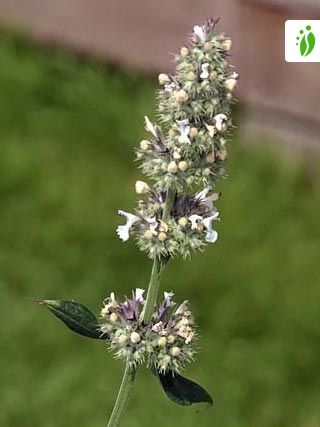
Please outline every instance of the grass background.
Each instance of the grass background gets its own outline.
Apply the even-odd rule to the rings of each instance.
[[[93,61],[85,60],[63,51],[39,49],[20,38],[2,35],[0,45],[0,308],[1,317],[0,425],[8,427],[27,427],[104,426],[112,407],[122,374],[122,362],[112,360],[103,343],[73,335],[46,311],[32,302],[32,298],[73,299],[83,302],[98,313],[103,298],[113,289],[121,296],[137,286],[146,287],[151,265],[132,243],[122,244],[115,234],[118,207],[131,211],[134,202],[133,183],[139,176],[133,160],[133,147],[145,136],[142,119],[144,114],[153,115],[153,83],[130,71],[113,70]],[[177,300],[190,299],[203,336],[198,361],[187,369],[186,375],[198,381],[213,393],[216,403],[214,409],[197,412],[194,408],[180,408],[167,399],[151,373],[140,368],[124,427],[167,426],[271,427],[320,427],[320,368],[319,363],[320,341],[319,232],[320,186],[319,177],[311,175],[306,165],[289,157],[281,145],[272,151],[259,144],[254,148],[245,146],[237,137],[230,146],[229,178],[218,187],[224,193],[219,206],[222,220],[219,226],[220,239],[203,254],[195,256],[189,261],[176,260],[169,265],[163,279],[163,289],[175,290]]]

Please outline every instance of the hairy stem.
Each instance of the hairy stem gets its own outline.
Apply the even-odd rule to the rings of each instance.
[[[115,427],[119,426],[124,413],[132,390],[136,372],[136,368],[130,368],[127,363],[122,381],[114,407],[108,423],[108,427]],[[166,262],[167,261],[161,258],[156,258],[153,263],[148,289],[147,296],[143,311],[141,315],[141,320],[146,323],[150,322],[154,309],[158,295],[162,271]],[[175,196],[175,192],[169,189],[167,195],[163,211],[162,220],[165,222],[170,216]]]
[[[125,411],[130,394],[132,390],[136,372],[136,370],[129,367],[127,363],[123,376],[121,384],[115,404],[111,415],[108,423],[108,427],[115,427],[120,425],[122,415]]]

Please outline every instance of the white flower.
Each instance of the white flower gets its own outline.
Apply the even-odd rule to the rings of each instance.
[[[164,323],[161,321],[157,323],[152,326],[152,331],[159,333],[163,331],[164,329]]]
[[[164,297],[166,301],[167,299],[170,303],[174,295],[175,294],[171,291],[172,292],[164,292]]]
[[[127,241],[129,238],[129,231],[132,226],[135,222],[139,220],[139,217],[121,210],[119,210],[118,213],[119,215],[123,216],[127,219],[127,223],[125,225],[121,225],[117,227],[117,231],[116,229],[117,234],[122,241]]]
[[[180,135],[178,139],[179,142],[182,143],[186,143],[190,144],[190,140],[188,136],[190,131],[190,127],[188,118],[183,120],[177,121],[177,123],[179,127]]]
[[[151,238],[152,236],[152,235],[156,235],[158,234],[156,230],[159,224],[158,223],[156,217],[148,217],[144,219],[149,223],[149,229],[146,231],[149,231],[151,234]]]
[[[200,203],[204,205],[208,208],[210,212],[214,211],[214,209],[213,202],[217,201],[219,199],[220,193],[213,193],[209,196],[207,196],[211,189],[210,187],[207,187],[202,190],[195,195],[195,200],[200,202]]]
[[[174,151],[173,154],[173,158],[176,160],[180,160],[181,158],[181,156],[179,152],[178,151]]]
[[[209,76],[209,63],[205,63],[201,65],[202,73],[200,74],[200,78],[203,79],[207,79]]]
[[[191,228],[192,230],[197,229],[197,225],[198,221],[202,221],[203,217],[199,215],[195,214],[194,214],[190,216],[189,219],[191,223]]]
[[[136,288],[136,289],[134,293],[134,299],[139,302],[143,303],[144,301],[143,295],[145,291],[145,290],[140,288]]]
[[[165,84],[164,89],[165,92],[173,92],[173,89],[174,91],[177,87],[177,85],[173,82],[169,84]]]
[[[211,138],[215,135],[216,131],[216,130],[215,126],[210,125],[206,123],[205,124],[205,125]]]
[[[184,302],[178,306],[174,313],[176,315],[180,314],[184,314],[188,308],[189,304],[188,300],[184,300],[186,301],[182,301]]]
[[[151,122],[147,116],[143,117],[145,118],[145,126],[146,130],[152,134],[153,136],[157,138],[157,132],[155,127]]]
[[[217,240],[218,234],[212,227],[212,223],[213,221],[218,219],[219,214],[220,213],[216,212],[211,216],[203,219],[202,222],[204,226],[207,230],[206,239],[207,242],[213,243]]]
[[[219,132],[224,131],[226,130],[227,126],[227,117],[225,114],[219,113],[221,114],[217,114],[214,118],[215,122],[215,126],[216,128]]]
[[[205,30],[203,26],[196,25],[193,29],[194,34],[203,42],[204,42],[206,37]]]

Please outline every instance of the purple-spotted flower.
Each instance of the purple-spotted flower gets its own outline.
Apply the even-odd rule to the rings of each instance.
[[[145,324],[141,318],[141,314],[145,303],[143,296],[145,290],[138,288],[133,292],[132,298],[121,301],[117,301],[113,292],[105,301],[101,312],[102,322],[100,326],[102,333],[107,334],[110,347],[116,358],[121,358],[134,367],[145,362],[150,369],[154,369],[158,372],[164,374],[169,371],[174,372],[180,372],[186,364],[193,360],[196,352],[195,344],[197,336],[194,324],[194,320],[187,301],[184,302],[175,309],[176,304],[172,301],[174,294],[170,292],[165,292],[163,301],[156,307],[149,324]]]

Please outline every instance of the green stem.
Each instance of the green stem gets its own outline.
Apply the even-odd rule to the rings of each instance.
[[[131,369],[127,363],[121,384],[115,404],[111,415],[108,423],[108,427],[116,427],[120,425],[121,418],[126,408],[127,404],[133,385],[136,373],[136,369]]]
[[[127,363],[125,370],[114,408],[108,423],[108,427],[115,427],[119,426],[122,417],[125,411],[130,394],[132,390],[136,372],[136,368],[130,368]],[[148,323],[150,322],[153,313],[157,298],[160,284],[162,270],[166,262],[166,260],[162,258],[156,258],[153,263],[148,289],[147,296],[143,311],[141,314],[141,321]],[[175,192],[169,189],[167,195],[163,211],[162,220],[165,222],[170,216],[175,196]]]

